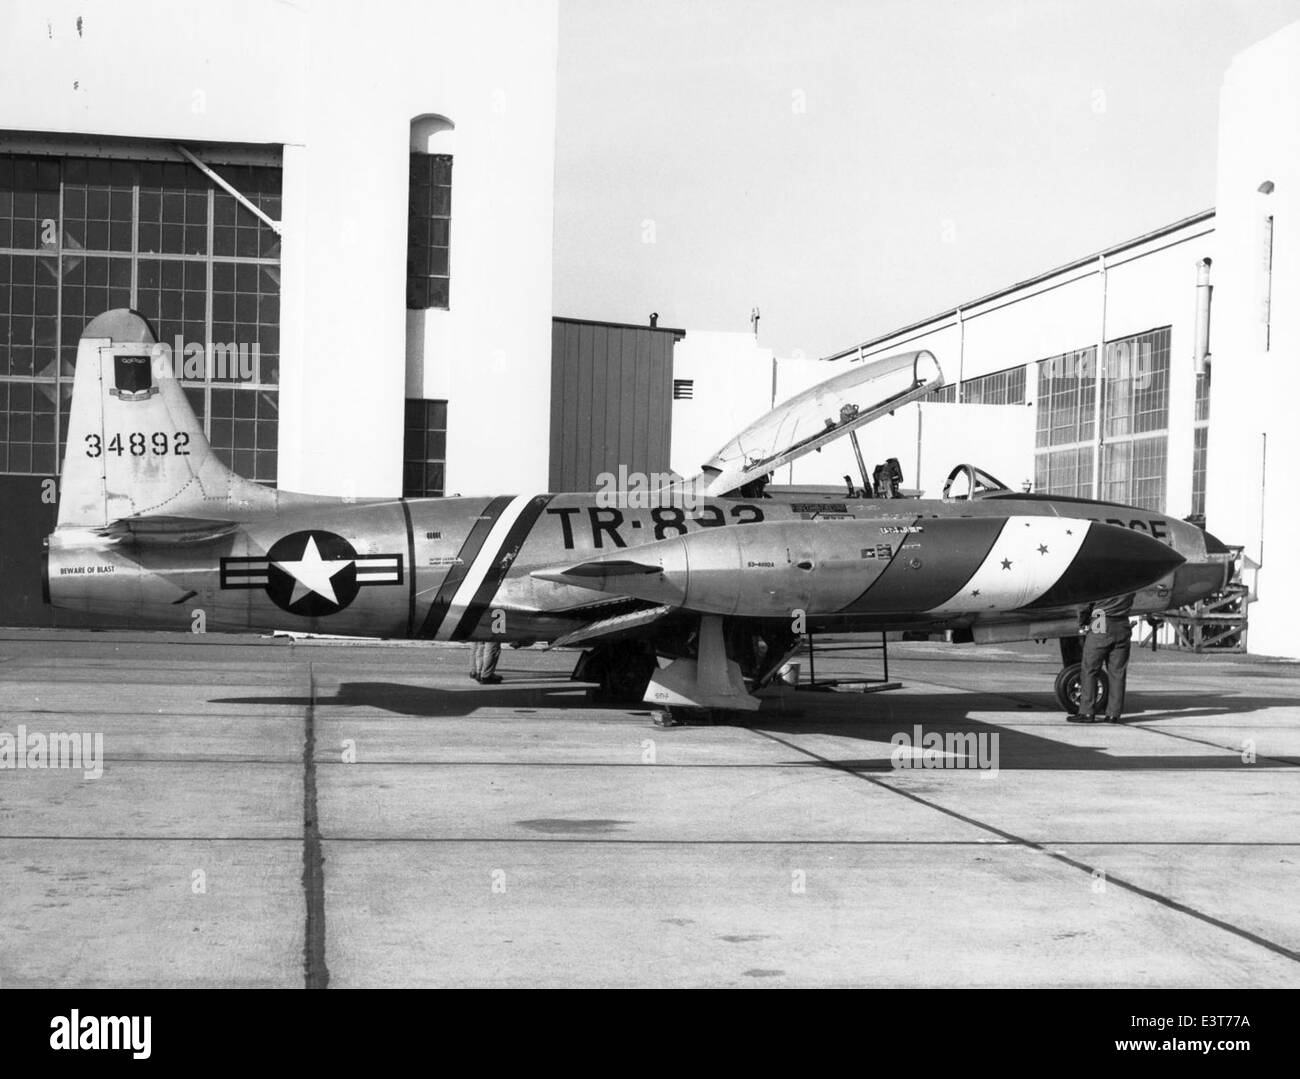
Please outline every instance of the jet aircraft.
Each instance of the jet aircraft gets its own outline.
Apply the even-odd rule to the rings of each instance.
[[[1230,569],[1226,548],[1201,528],[1152,511],[1107,503],[1015,493],[971,465],[956,468],[949,482],[965,481],[965,494],[935,499],[895,498],[888,476],[847,493],[765,491],[765,479],[781,465],[847,434],[876,418],[943,385],[942,370],[928,351],[856,366],[774,409],[722,448],[694,479],[647,492],[528,493],[422,499],[325,497],[275,490],[237,476],[215,456],[145,317],[121,308],[94,318],[79,343],[56,529],[46,540],[46,602],[131,628],[188,629],[198,608],[211,631],[289,631],[388,638],[547,644],[584,650],[574,674],[610,698],[644,700],[662,708],[753,710],[757,692],[812,633],[903,630],[978,642],[1074,636],[1084,605],[1119,593],[1136,592],[1138,615],[1181,607],[1222,589]]]

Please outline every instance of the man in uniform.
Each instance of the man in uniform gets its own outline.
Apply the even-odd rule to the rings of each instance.
[[[476,681],[482,684],[498,684],[502,681],[501,677],[494,673],[499,659],[501,648],[499,641],[492,640],[475,642],[473,648],[471,677]]]
[[[1084,723],[1104,722],[1119,723],[1123,711],[1132,626],[1128,616],[1136,596],[1130,593],[1093,604],[1084,614],[1086,625],[1083,642],[1080,691],[1080,712],[1068,717],[1068,721]],[[1104,718],[1094,714],[1098,674],[1104,664],[1109,678],[1109,690]]]

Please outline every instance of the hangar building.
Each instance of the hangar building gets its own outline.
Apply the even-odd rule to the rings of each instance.
[[[1224,76],[1220,105],[1216,206],[825,356],[831,364],[856,363],[924,347],[939,358],[948,384],[929,400],[905,407],[860,433],[868,469],[889,457],[899,458],[906,486],[938,498],[951,467],[965,461],[984,468],[1013,488],[1121,502],[1203,521],[1225,543],[1243,546],[1245,578],[1253,593],[1246,644],[1254,653],[1300,658],[1300,637],[1291,618],[1300,605],[1300,567],[1291,550],[1300,512],[1288,481],[1300,451],[1295,405],[1300,392],[1300,22],[1239,53]],[[689,472],[717,440],[698,434],[705,415],[718,411],[752,418],[834,371],[824,363],[774,357],[749,335],[729,334],[711,348],[705,335],[694,330],[679,349],[678,378],[689,372],[694,384],[691,400],[674,402],[673,467]],[[780,471],[775,482],[841,485],[846,475],[860,482],[851,449],[843,440]],[[755,376],[737,380],[735,370],[743,363]]]
[[[0,474],[55,475],[78,335],[91,316],[127,304],[150,316],[164,343],[258,346],[250,378],[197,369],[187,387],[216,448],[243,475],[303,492],[387,496],[499,489],[503,444],[537,445],[544,452],[511,455],[514,486],[544,489],[549,420],[557,10],[553,0],[409,1],[383,9],[345,3],[128,4],[89,8],[60,0],[20,1],[8,9],[0,49],[0,418]]]

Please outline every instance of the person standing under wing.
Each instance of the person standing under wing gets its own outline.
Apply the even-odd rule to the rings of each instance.
[[[471,677],[481,684],[498,684],[503,680],[495,672],[501,649],[501,645],[497,640],[475,642],[473,646]]]
[[[1083,647],[1080,686],[1080,712],[1066,718],[1071,722],[1120,722],[1125,700],[1127,668],[1130,655],[1132,624],[1128,616],[1136,597],[1130,593],[1093,604],[1083,615],[1087,619]],[[1098,675],[1104,664],[1109,678],[1109,690],[1104,718],[1095,716],[1095,704]]]

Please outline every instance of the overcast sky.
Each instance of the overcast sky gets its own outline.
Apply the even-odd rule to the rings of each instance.
[[[664,326],[745,331],[752,306],[761,307],[760,340],[780,353],[826,354],[1213,205],[1218,93],[1224,70],[1236,52],[1300,17],[1300,0],[861,0],[561,0],[555,227],[555,312],[560,315],[642,323],[653,309]]]

